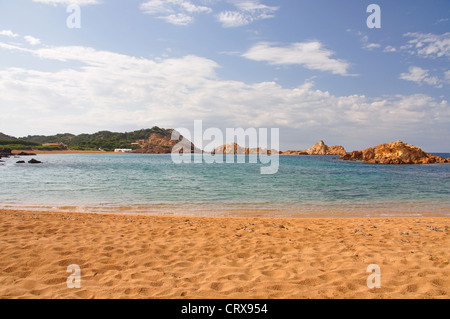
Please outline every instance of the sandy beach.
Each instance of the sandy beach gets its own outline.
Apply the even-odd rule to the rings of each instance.
[[[252,218],[184,217],[43,212],[12,210],[1,210],[0,215],[0,298],[260,298],[437,298],[448,299],[450,292],[449,239],[450,217],[402,218]],[[71,273],[67,273],[67,267],[74,264],[81,268],[81,287],[69,289],[66,282]],[[378,265],[380,270],[380,288],[369,289],[366,282],[370,274],[366,268],[372,264]]]

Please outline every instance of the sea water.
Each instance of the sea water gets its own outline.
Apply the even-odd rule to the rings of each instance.
[[[197,215],[228,215],[289,216],[297,217],[314,215],[327,216],[374,216],[407,215],[419,216],[436,215],[450,215],[450,164],[414,165],[376,165],[340,160],[335,156],[280,156],[279,173],[271,175],[260,175],[260,167],[264,164],[238,163],[193,163],[175,164],[169,155],[143,154],[55,154],[33,156],[43,164],[17,164],[18,158],[2,158],[6,162],[0,164],[0,208],[20,208],[62,211],[71,211]],[[436,154],[449,158],[450,154]]]

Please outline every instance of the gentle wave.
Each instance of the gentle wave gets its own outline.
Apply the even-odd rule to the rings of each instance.
[[[273,175],[260,175],[261,164],[174,164],[169,155],[130,154],[118,155],[98,154],[75,155],[40,155],[36,157],[44,164],[16,164],[17,158],[8,158],[0,167],[2,187],[0,191],[0,208],[26,208],[37,210],[127,213],[193,215],[232,215],[297,216],[320,215],[328,216],[441,215],[450,215],[450,164],[418,165],[371,165],[362,163],[341,161],[332,156],[281,156],[279,172]]]

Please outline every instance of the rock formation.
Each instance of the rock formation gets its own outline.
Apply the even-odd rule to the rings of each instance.
[[[12,153],[11,149],[7,148],[0,148],[0,158],[4,157],[8,157],[12,155]]]
[[[38,154],[33,153],[21,152],[17,154],[14,155],[19,156],[35,156]]]
[[[281,155],[307,155],[309,154],[305,151],[297,151],[287,150],[289,151],[282,152]]]
[[[310,155],[304,150],[300,150],[302,151],[290,151],[284,152],[281,154],[285,155],[283,154],[290,155]]]
[[[340,157],[340,159],[347,160],[357,160],[372,164],[422,164],[445,163],[450,163],[450,160],[424,152],[420,147],[418,147],[404,143],[401,140],[396,142],[392,142],[388,144],[381,144],[377,146],[358,151],[354,151]]]
[[[232,154],[239,155],[255,155],[264,154],[266,155],[279,154],[279,152],[275,150],[269,150],[261,148],[246,148],[242,147],[236,143],[231,143],[225,144],[218,147],[214,149],[211,153],[212,154],[219,154],[228,155]]]
[[[327,156],[328,155],[343,155],[347,154],[343,146],[332,146],[328,148]]]
[[[320,141],[305,151],[309,155],[327,155],[328,149],[328,147],[322,140]]]
[[[220,146],[214,149],[211,153],[214,154],[221,154],[225,155],[228,154],[245,155],[246,153],[246,149],[240,146],[236,143],[229,143]]]
[[[340,146],[333,146],[329,147],[321,140],[310,148],[306,150],[300,151],[289,151],[281,153],[283,155],[345,155],[346,153],[344,147]]]
[[[34,159],[29,160],[28,163],[33,164],[39,164],[43,162],[37,160],[33,158]]]
[[[148,139],[142,144],[141,148],[134,151],[136,153],[166,154],[172,153],[172,151],[180,153],[183,153],[183,149],[186,150],[190,150],[191,153],[197,152],[201,153],[202,151],[195,147],[193,143],[186,139],[182,136],[178,134],[179,138],[176,140],[171,140],[173,130],[169,130],[168,134],[152,133]]]

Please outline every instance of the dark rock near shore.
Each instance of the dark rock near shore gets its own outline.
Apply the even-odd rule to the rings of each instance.
[[[0,148],[0,158],[4,157],[8,157],[12,155],[12,150],[8,148]]]
[[[37,160],[33,158],[33,160],[32,158],[29,162],[28,160],[28,163],[33,164],[39,164],[43,162]]]
[[[21,152],[17,154],[14,155],[21,156],[35,156],[38,154],[33,153]]]
[[[22,160],[20,161],[15,162],[18,164],[25,164],[25,161]]]

